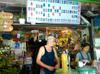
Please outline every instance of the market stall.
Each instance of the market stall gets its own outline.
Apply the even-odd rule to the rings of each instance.
[[[94,68],[93,66],[84,64],[84,61],[78,62],[74,64],[76,56],[76,55],[80,50],[80,44],[83,43],[89,43],[89,36],[88,27],[92,27],[89,25],[91,25],[89,21],[82,16],[85,15],[92,15],[94,16],[96,14],[91,13],[91,10],[94,11],[97,9],[96,4],[89,4],[93,1],[88,0],[88,1],[79,0],[82,2],[91,2],[89,3],[82,3],[82,7],[80,2],[74,1],[58,0],[51,1],[53,0],[37,0],[39,1],[33,0],[34,1],[27,0],[27,2],[28,3],[25,3],[26,1],[21,2],[27,7],[26,8],[25,12],[24,9],[25,7],[19,8],[21,9],[21,15],[20,17],[20,10],[18,10],[18,12],[19,14],[15,15],[14,16],[14,20],[12,13],[10,13],[0,12],[0,73],[9,74],[18,74],[22,69],[25,64],[25,57],[29,50],[31,50],[32,53],[31,54],[34,62],[33,63],[34,68],[33,73],[38,72],[39,70],[38,66],[36,64],[36,57],[39,49],[41,45],[42,46],[46,44],[47,37],[50,35],[51,35],[55,36],[56,40],[56,43],[54,47],[56,50],[60,60],[60,68],[56,70],[55,74],[96,74],[97,69],[98,70],[99,72],[99,66],[96,66],[97,68],[98,69]],[[99,54],[99,47],[98,47],[100,43],[99,44],[100,39],[99,38],[95,38],[95,42],[96,42],[95,46],[97,57],[97,61],[98,63],[100,59]],[[85,29],[79,24],[86,24]],[[13,21],[17,20],[18,23],[14,23],[14,24],[12,27]],[[27,12],[27,22],[27,24],[25,18]],[[82,8],[82,14],[84,15],[81,15],[81,6]],[[12,4],[12,6],[15,6],[17,4]],[[27,72],[24,68],[24,73]],[[94,1],[92,2],[99,3],[99,1],[97,2]],[[92,8],[92,5],[96,7]],[[18,1],[17,3],[19,4],[19,0]],[[15,10],[15,14],[17,13]],[[81,19],[83,20],[85,21],[81,21]],[[92,50],[90,49],[90,51],[94,51]],[[86,9],[84,12],[85,7]],[[100,63],[96,64],[99,65]],[[17,1],[13,2],[16,3],[16,2]],[[81,63],[80,64],[80,65],[77,64]],[[99,11],[95,12],[96,13]],[[1,0],[0,2],[1,4]]]

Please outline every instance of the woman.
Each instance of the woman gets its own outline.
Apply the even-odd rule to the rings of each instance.
[[[40,47],[39,51],[36,62],[37,62],[37,65],[38,63],[41,67],[40,72],[40,74],[54,74],[55,69],[58,69],[59,67],[59,61],[56,51],[53,47],[55,44],[55,38],[53,36],[49,36],[47,39],[47,44],[44,46]]]
[[[90,46],[88,45],[90,44],[86,43],[82,45],[82,50],[81,51],[77,53],[76,58],[76,62],[81,61],[84,63],[90,63],[91,61],[91,57],[89,51]]]

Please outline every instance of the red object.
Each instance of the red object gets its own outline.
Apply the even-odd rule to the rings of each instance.
[[[13,38],[13,41],[18,42],[20,40],[17,38]]]
[[[39,13],[40,15],[40,12]]]
[[[25,35],[24,33],[24,36],[29,37],[32,35],[30,33],[26,33]]]

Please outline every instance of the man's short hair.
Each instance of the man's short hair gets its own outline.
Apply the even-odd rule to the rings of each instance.
[[[53,39],[55,39],[55,37],[53,36],[48,36],[47,39],[47,41]]]

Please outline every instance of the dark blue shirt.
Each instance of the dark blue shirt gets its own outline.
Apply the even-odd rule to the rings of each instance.
[[[42,56],[41,61],[47,65],[52,66],[56,65],[55,64],[55,57],[53,49],[52,50],[51,52],[48,52],[44,46],[45,52],[46,53]],[[54,74],[54,71],[49,71],[48,69],[44,68],[43,69],[45,73],[46,74]]]

